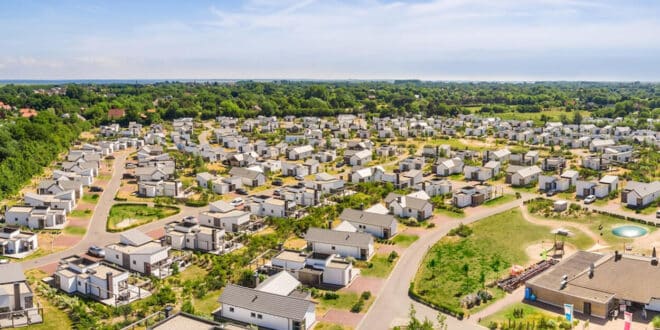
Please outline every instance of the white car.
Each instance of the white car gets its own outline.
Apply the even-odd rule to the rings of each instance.
[[[242,205],[244,202],[245,201],[241,198],[235,198],[230,202],[230,206],[231,205],[235,207]]]
[[[587,195],[589,196],[585,197],[584,202],[585,204],[589,204],[595,202],[596,200],[596,196],[594,195]]]

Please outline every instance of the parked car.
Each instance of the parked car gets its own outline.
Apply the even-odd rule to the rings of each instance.
[[[280,179],[277,179],[273,180],[273,185],[277,186],[281,186],[283,185],[283,181]]]
[[[240,195],[248,195],[248,193],[245,189],[241,188],[237,188],[239,189],[236,189],[236,193]]]
[[[88,254],[95,257],[103,258],[105,257],[105,253],[104,249],[94,245],[88,249]]]
[[[277,189],[273,191],[273,195],[276,196],[280,196],[281,194],[280,190],[278,189]]]
[[[127,163],[125,166],[125,168],[130,169],[134,169],[138,166],[136,164],[132,163]]]
[[[231,205],[235,207],[239,206],[243,204],[244,204],[244,200],[241,198],[235,198],[230,202],[230,206]]]
[[[596,200],[596,196],[594,195],[587,195],[589,196],[585,197],[584,202],[585,204],[589,204],[595,202]]]
[[[4,259],[0,259],[0,264],[5,264],[9,263],[9,259],[3,258]]]
[[[337,168],[339,168],[345,165],[344,164],[343,162],[338,162],[335,166]]]
[[[105,190],[101,187],[97,186],[91,186],[90,188],[90,192],[102,192]]]
[[[546,192],[546,196],[549,197],[556,195],[557,191],[553,189],[551,190],[549,190]]]
[[[298,175],[294,177],[296,178],[295,179],[299,181],[304,181],[305,178],[302,176]]]

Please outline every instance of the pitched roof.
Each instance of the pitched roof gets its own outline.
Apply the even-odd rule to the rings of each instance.
[[[383,227],[389,227],[394,222],[396,222],[396,219],[392,215],[374,213],[351,209],[344,209],[339,217],[342,220],[352,222],[365,224]]]
[[[220,303],[238,307],[253,311],[299,321],[304,319],[306,313],[314,304],[313,302],[303,299],[259,291],[251,288],[243,287],[233,284],[228,284],[221,295],[218,300]]]
[[[655,181],[650,183],[646,183],[634,181],[629,181],[626,186],[624,190],[630,190],[634,191],[642,197],[652,194],[660,190],[660,181]]]
[[[253,180],[263,173],[245,168],[239,167],[234,167],[230,170],[229,174],[233,176],[237,176],[247,178]]]
[[[330,244],[349,246],[365,247],[373,243],[373,238],[370,234],[357,232],[355,233],[344,232],[331,230],[318,228],[309,228],[304,238],[308,241]]]
[[[301,285],[301,283],[287,271],[282,271],[266,279],[266,280],[256,287],[256,290],[263,292],[265,292],[282,295],[288,295]]]

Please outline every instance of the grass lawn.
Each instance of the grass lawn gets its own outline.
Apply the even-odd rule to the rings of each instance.
[[[72,210],[69,215],[70,217],[77,218],[87,219],[91,217],[92,213],[92,210]]]
[[[397,260],[390,262],[388,260],[388,255],[384,254],[375,254],[369,262],[359,261],[355,263],[361,270],[361,275],[371,277],[386,278],[389,274],[394,266]]]
[[[323,322],[318,322],[314,328],[314,330],[350,330],[353,328],[343,326],[341,325]]]
[[[355,303],[357,303],[360,298],[360,294],[353,292],[335,292],[339,296],[335,299],[327,299],[323,296],[317,299],[320,301],[318,306],[317,311],[323,312],[329,309],[350,310]],[[362,311],[363,312],[367,311],[370,305],[374,299],[373,293],[369,300],[365,301]]]
[[[514,303],[499,311],[482,319],[479,324],[487,328],[491,323],[505,324],[512,323],[515,321],[516,324],[524,323],[534,324],[542,319],[552,319],[563,318],[563,316],[549,312],[531,305],[520,303]],[[522,310],[522,317],[518,318],[514,317],[514,310]]]
[[[516,199],[515,195],[511,194],[505,194],[500,196],[493,199],[487,201],[483,203],[484,206],[491,207],[496,206],[510,202],[516,200]]]
[[[465,213],[460,213],[454,212],[450,210],[435,208],[433,211],[434,214],[446,216],[451,218],[460,219],[465,217]]]
[[[192,297],[192,303],[194,307],[196,313],[202,315],[210,316],[213,311],[217,309],[220,305],[217,301],[222,292],[222,288],[221,290],[210,291],[203,297],[200,299]]]
[[[549,121],[560,121],[561,114],[564,114],[568,117],[572,119],[574,112],[566,112],[560,109],[554,109],[550,110],[547,110],[536,113],[529,113],[509,112],[494,114],[503,120],[533,120],[537,124],[542,124],[541,117],[543,115],[549,117]],[[581,111],[581,115],[585,118],[591,117],[589,111]]]
[[[526,265],[530,260],[525,249],[532,244],[539,244],[542,240],[550,242],[553,238],[549,227],[541,226],[532,224],[523,219],[519,209],[515,208],[489,217],[471,225],[473,232],[468,238],[452,237],[446,237],[442,239],[431,248],[425,257],[414,281],[414,290],[421,297],[432,304],[460,311],[460,299],[470,293],[474,293],[484,288],[484,284],[494,281],[507,273],[510,266],[514,264]],[[502,295],[500,289],[489,289],[495,298]],[[583,240],[583,236],[567,238],[567,242],[573,244],[578,237]],[[515,232],[515,239],[511,239],[511,234]]]
[[[165,218],[176,214],[179,212],[179,208],[170,206],[156,206],[150,207],[146,204],[117,204],[112,206],[108,219],[107,226],[108,230],[115,231],[126,230],[126,229],[145,224],[155,220]],[[120,227],[117,225],[121,223],[126,219],[130,219],[132,220],[129,225]]]
[[[44,298],[40,298],[39,301],[43,309],[44,322],[40,324],[32,325],[25,327],[20,329],[35,330],[65,329],[72,329],[72,323],[68,316],[66,312],[59,309],[52,305],[48,300]]]
[[[83,236],[86,232],[87,229],[83,227],[73,226],[67,226],[64,230],[65,233],[70,235]]]
[[[84,194],[82,198],[82,200],[88,203],[95,204],[97,203],[100,196],[98,193],[94,193],[92,194]]]
[[[393,242],[403,247],[407,247],[409,246],[416,241],[419,237],[418,235],[400,234],[399,234],[392,238]]]
[[[181,281],[182,282],[199,278],[205,276],[208,272],[204,269],[196,265],[191,265],[184,270],[180,272],[178,276]]]

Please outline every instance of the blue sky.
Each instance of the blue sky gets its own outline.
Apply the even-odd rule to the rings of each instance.
[[[160,1],[52,1],[2,0],[0,6],[0,79],[163,79],[186,78],[267,79],[271,78],[330,79],[381,79],[412,78],[432,80],[627,80],[660,81],[660,1],[560,0],[423,0],[416,1],[368,0],[341,1],[337,0]]]

